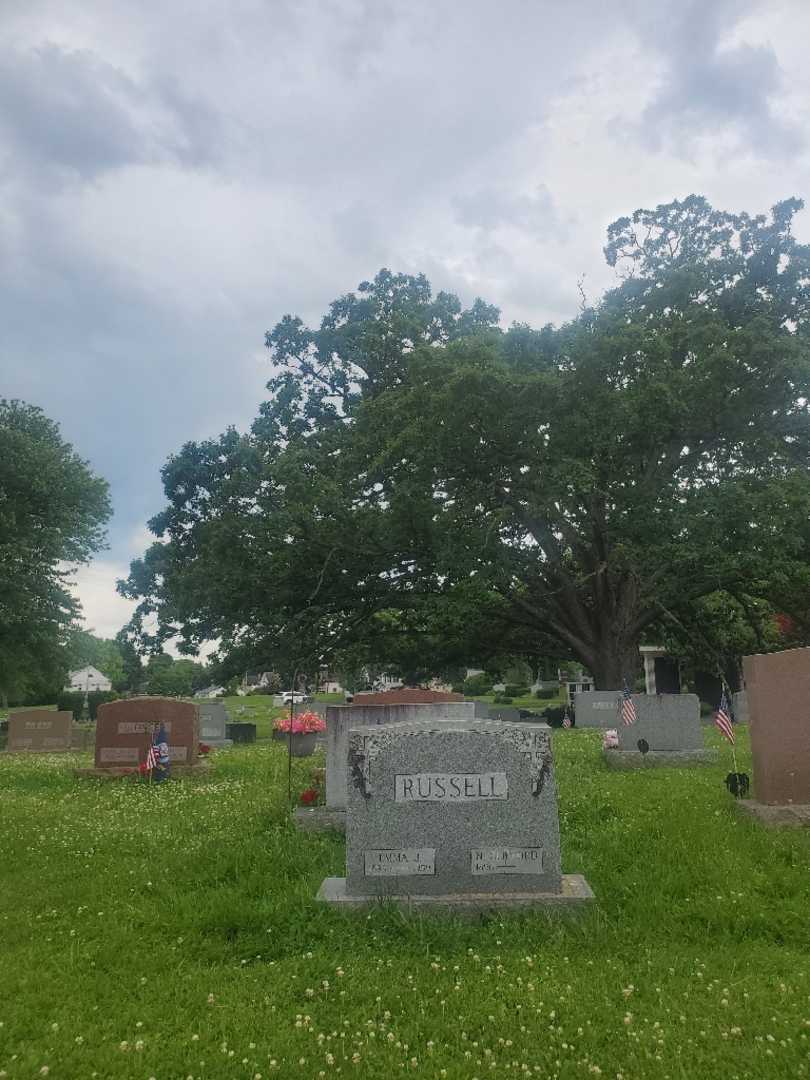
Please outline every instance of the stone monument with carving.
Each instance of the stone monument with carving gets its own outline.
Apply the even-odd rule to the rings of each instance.
[[[413,722],[353,729],[349,733],[345,878],[326,878],[317,897],[336,906],[361,907],[383,899],[405,906],[480,910],[503,907],[571,907],[594,899],[583,876],[561,874],[558,812],[550,732],[547,725],[473,721]]]

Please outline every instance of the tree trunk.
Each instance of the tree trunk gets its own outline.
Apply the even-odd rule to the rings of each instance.
[[[594,678],[595,688],[601,690],[621,690],[626,682],[630,689],[634,688],[640,664],[640,656],[637,642],[625,643],[613,639],[597,644],[594,661],[591,673]]]

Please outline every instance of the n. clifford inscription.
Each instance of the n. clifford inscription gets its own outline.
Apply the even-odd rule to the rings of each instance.
[[[544,869],[543,849],[535,847],[527,848],[479,848],[471,850],[471,875],[502,874],[542,874]]]
[[[465,802],[487,800],[508,800],[508,784],[506,772],[489,772],[487,773],[433,773],[397,774],[395,778],[395,803],[421,802]]]

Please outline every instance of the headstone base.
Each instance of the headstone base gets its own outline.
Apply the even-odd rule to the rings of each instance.
[[[716,764],[718,760],[718,753],[717,749],[653,751],[643,754],[639,751],[624,751],[611,748],[603,750],[603,757],[609,768],[617,770],[639,769],[655,767],[685,767],[693,765],[709,765]]]
[[[315,899],[338,908],[361,909],[381,904],[392,904],[405,911],[420,909],[474,914],[491,910],[518,909],[530,910],[537,909],[556,913],[581,910],[593,903],[596,898],[583,875],[563,875],[561,893],[474,893],[435,895],[348,895],[345,878],[329,877],[324,880]]]
[[[755,820],[766,827],[810,827],[810,804],[793,804],[771,805],[761,803],[754,800],[745,799],[735,800],[738,811],[744,816]]]
[[[346,810],[335,809],[324,806],[310,808],[298,807],[293,813],[293,824],[302,831],[317,831],[334,830],[345,834],[346,828]]]
[[[74,775],[79,778],[108,779],[117,779],[141,775],[136,767],[121,767],[99,768],[92,767],[90,768],[79,768],[73,770]],[[198,762],[191,765],[178,764],[170,763],[170,777],[205,774],[208,770],[208,765],[204,762]]]

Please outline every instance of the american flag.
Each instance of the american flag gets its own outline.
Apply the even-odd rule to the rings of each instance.
[[[714,722],[724,737],[733,745],[735,741],[734,731],[732,725],[732,714],[724,686],[722,690],[719,706],[714,715]]]
[[[621,719],[625,725],[632,725],[637,719],[637,713],[627,681],[625,680],[623,688],[619,711]]]
[[[572,723],[569,709],[567,705],[566,706],[564,712],[562,723],[563,728],[570,728]]]
[[[147,771],[151,771],[156,767],[158,762],[157,749],[154,743],[151,743],[145,761],[145,767]]]

